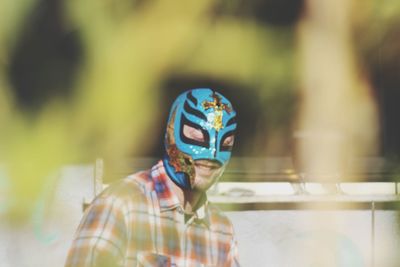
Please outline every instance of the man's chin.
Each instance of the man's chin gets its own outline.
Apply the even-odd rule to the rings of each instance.
[[[194,189],[193,187],[193,191],[201,193],[205,193],[213,184],[195,184]]]
[[[222,171],[222,167],[219,165],[209,165],[195,164],[195,168],[196,176],[197,176],[203,180],[206,180],[213,179],[213,177],[219,176],[219,175]]]
[[[195,172],[194,187],[192,187],[198,191],[204,191],[208,190],[211,186],[215,184],[222,173],[224,168],[221,165],[213,163],[208,165],[209,161],[202,165],[202,162],[196,162],[199,164],[195,164]]]
[[[204,176],[197,174],[196,175],[194,186],[194,189],[198,191],[206,191],[217,182],[219,175],[217,175],[214,171],[213,175],[209,176]]]
[[[208,168],[197,167],[195,168],[196,176],[200,177],[199,178],[199,179],[206,180],[211,180],[214,175],[215,177],[217,170]]]

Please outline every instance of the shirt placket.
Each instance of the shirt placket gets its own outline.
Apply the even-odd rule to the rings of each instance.
[[[193,261],[192,263],[189,259],[188,254],[191,253],[190,249],[194,249],[188,246],[188,244],[191,228],[195,226],[192,225],[195,224],[195,219],[197,218],[197,214],[193,215],[186,223],[185,220],[185,215],[182,208],[180,207],[181,208],[177,211],[181,214],[180,215],[182,221],[181,225],[183,226],[183,232],[182,241],[184,252],[184,265],[182,266],[186,267],[193,266]],[[207,266],[201,263],[197,263],[196,266],[200,267]],[[209,240],[207,243],[209,244]],[[212,262],[212,260],[209,261]],[[212,255],[207,255],[210,256]]]
[[[180,230],[179,228],[180,235],[179,240],[180,238],[180,246],[183,253],[183,258],[181,262],[183,267],[189,266],[189,264],[187,260],[187,252],[188,254],[187,248],[187,244],[188,240],[187,237],[188,225],[189,224],[185,223],[185,215],[182,207],[180,206],[179,205],[176,209],[177,214],[177,218],[179,222],[179,224]]]

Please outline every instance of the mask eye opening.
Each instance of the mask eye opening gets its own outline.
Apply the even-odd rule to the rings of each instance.
[[[231,151],[233,147],[235,137],[234,132],[235,131],[229,131],[222,136],[220,144],[220,151]],[[228,139],[232,138],[231,139],[231,140]],[[228,142],[230,143],[227,143]]]
[[[200,142],[204,142],[204,136],[203,132],[199,129],[198,129],[186,124],[183,124],[183,134],[186,138],[194,140]]]
[[[195,123],[190,121],[186,118],[184,114],[182,114],[180,129],[180,139],[185,143],[203,147],[208,148],[210,147],[209,140],[210,140],[209,135],[210,134],[199,125]],[[192,135],[188,136],[189,131],[191,131]]]
[[[230,135],[226,137],[225,138],[222,142],[223,147],[224,146],[228,146],[232,147],[234,142],[234,135]]]

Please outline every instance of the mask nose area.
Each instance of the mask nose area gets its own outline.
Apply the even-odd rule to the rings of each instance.
[[[213,134],[210,140],[210,158],[214,160],[217,158],[217,152],[218,154],[217,147],[217,141],[216,134]]]

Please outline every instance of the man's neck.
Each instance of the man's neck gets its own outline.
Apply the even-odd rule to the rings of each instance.
[[[204,194],[204,193],[200,191],[190,190],[191,189],[185,190],[183,189],[170,180],[169,182],[170,182],[172,189],[177,196],[180,203],[183,208],[185,213],[190,214],[194,213],[199,207],[199,201],[201,201]]]

